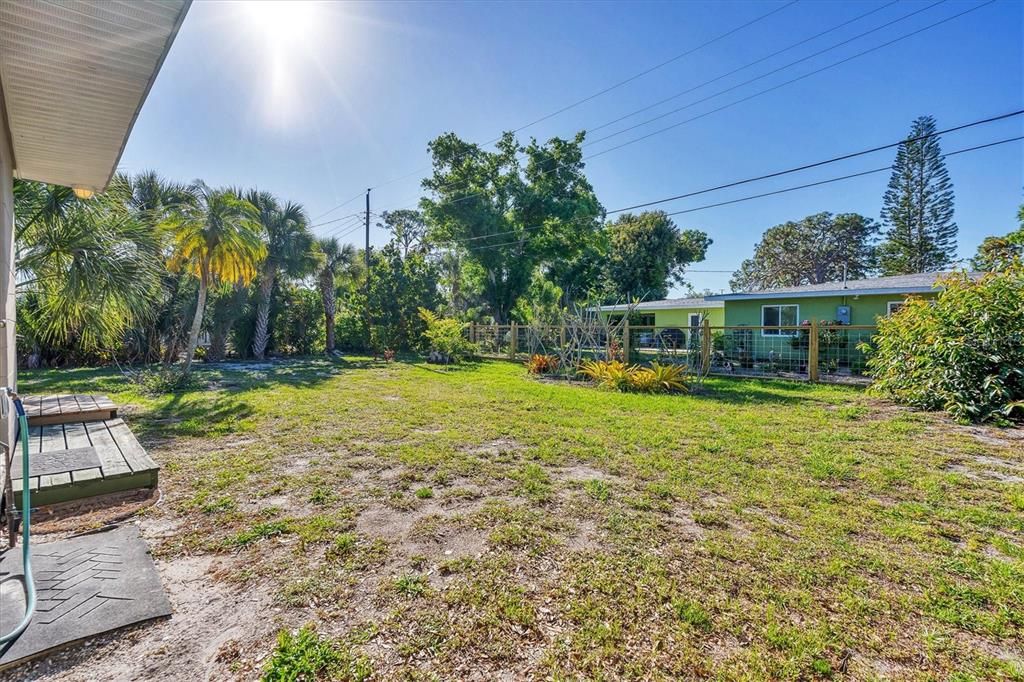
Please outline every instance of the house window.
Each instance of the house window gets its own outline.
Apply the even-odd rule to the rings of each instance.
[[[794,304],[788,305],[762,305],[761,325],[764,327],[795,326],[799,325],[799,306]],[[762,329],[762,336],[794,336],[798,334],[798,330]]]
[[[689,322],[688,323],[691,328],[700,327],[702,315],[699,313],[690,313],[688,317]]]
[[[644,326],[655,326],[655,314],[641,314],[639,315],[634,315],[633,319],[630,320],[631,325]]]
[[[905,306],[906,302],[902,300],[900,301],[891,301],[887,303],[887,315],[891,315],[896,312],[900,309]]]

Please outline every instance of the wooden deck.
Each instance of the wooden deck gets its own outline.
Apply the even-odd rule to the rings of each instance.
[[[101,395],[62,394],[47,396],[27,396],[22,399],[30,426],[114,419],[117,415],[117,407],[107,396]]]
[[[76,500],[103,494],[143,488],[153,488],[157,486],[159,467],[148,455],[121,418],[92,420],[30,426],[30,486],[33,506]],[[15,492],[20,492],[22,479],[20,447],[12,463],[12,483]],[[15,500],[20,505],[20,496],[16,495]]]

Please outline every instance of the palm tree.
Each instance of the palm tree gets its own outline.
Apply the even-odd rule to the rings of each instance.
[[[324,310],[326,330],[326,353],[332,353],[335,349],[335,319],[337,308],[337,300],[336,279],[339,267],[351,265],[355,258],[355,248],[350,244],[341,246],[336,237],[317,239],[317,246],[323,257],[318,275],[318,282]]]
[[[152,229],[127,208],[117,186],[89,200],[78,200],[67,187],[19,181],[15,185],[18,291],[25,316],[26,335],[34,342],[68,346],[86,352],[119,347],[129,326],[150,316],[158,288],[160,269],[157,261],[149,257],[154,247]]]
[[[259,278],[257,310],[252,350],[254,358],[263,360],[269,340],[269,319],[273,287],[276,279],[280,274],[289,277],[302,277],[314,271],[318,264],[318,258],[314,248],[314,239],[308,228],[308,219],[302,206],[291,201],[282,206],[270,193],[252,190],[245,197],[255,207],[267,241],[267,257],[263,263]]]
[[[168,236],[162,228],[163,222],[176,207],[191,199],[187,186],[164,179],[156,171],[146,170],[133,176],[117,173],[112,180],[108,191],[116,191],[130,210],[134,212],[140,221],[150,226],[155,234],[152,243],[151,257],[154,262],[164,262],[168,246]],[[168,342],[169,358],[173,359],[177,344],[175,339],[180,335],[180,324],[175,313],[181,306],[178,300],[183,274],[168,272],[165,267],[158,297],[153,304],[153,311],[144,327],[135,330],[136,344],[145,363],[160,360],[162,341],[166,338]]]
[[[211,285],[218,283],[249,283],[255,275],[259,264],[266,255],[266,246],[261,239],[258,209],[229,190],[210,188],[201,181],[196,181],[190,189],[194,200],[179,205],[165,223],[173,235],[173,253],[169,264],[172,270],[183,269],[198,277],[199,283],[197,302],[189,336],[183,370],[186,374],[190,371],[201,328],[208,292]]]

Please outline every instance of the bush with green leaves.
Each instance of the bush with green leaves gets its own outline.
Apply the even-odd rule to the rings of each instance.
[[[1016,267],[1004,272],[990,273],[975,281],[963,272],[949,276],[940,281],[942,289],[934,302],[915,298],[889,318],[881,318],[873,344],[861,344],[860,349],[868,355],[867,366],[874,380],[873,390],[902,403],[927,410],[944,410],[960,421],[999,422],[1024,416],[1024,268]]]
[[[468,325],[452,318],[444,318],[424,308],[419,308],[419,316],[427,326],[423,336],[430,350],[439,354],[445,358],[445,363],[459,361],[472,353],[474,347],[465,336],[465,330]]]
[[[153,396],[158,396],[171,393],[179,393],[196,389],[202,387],[202,382],[191,373],[184,373],[176,367],[171,366],[158,369],[145,369],[132,375],[133,380],[139,385],[143,393]]]

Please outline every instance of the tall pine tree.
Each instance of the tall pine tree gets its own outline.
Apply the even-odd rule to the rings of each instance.
[[[956,251],[957,226],[953,219],[954,211],[954,192],[942,155],[934,117],[922,116],[914,121],[908,139],[899,146],[888,188],[884,196],[881,214],[885,239],[878,249],[880,271],[884,275],[891,275],[935,271],[947,266],[954,260]]]

